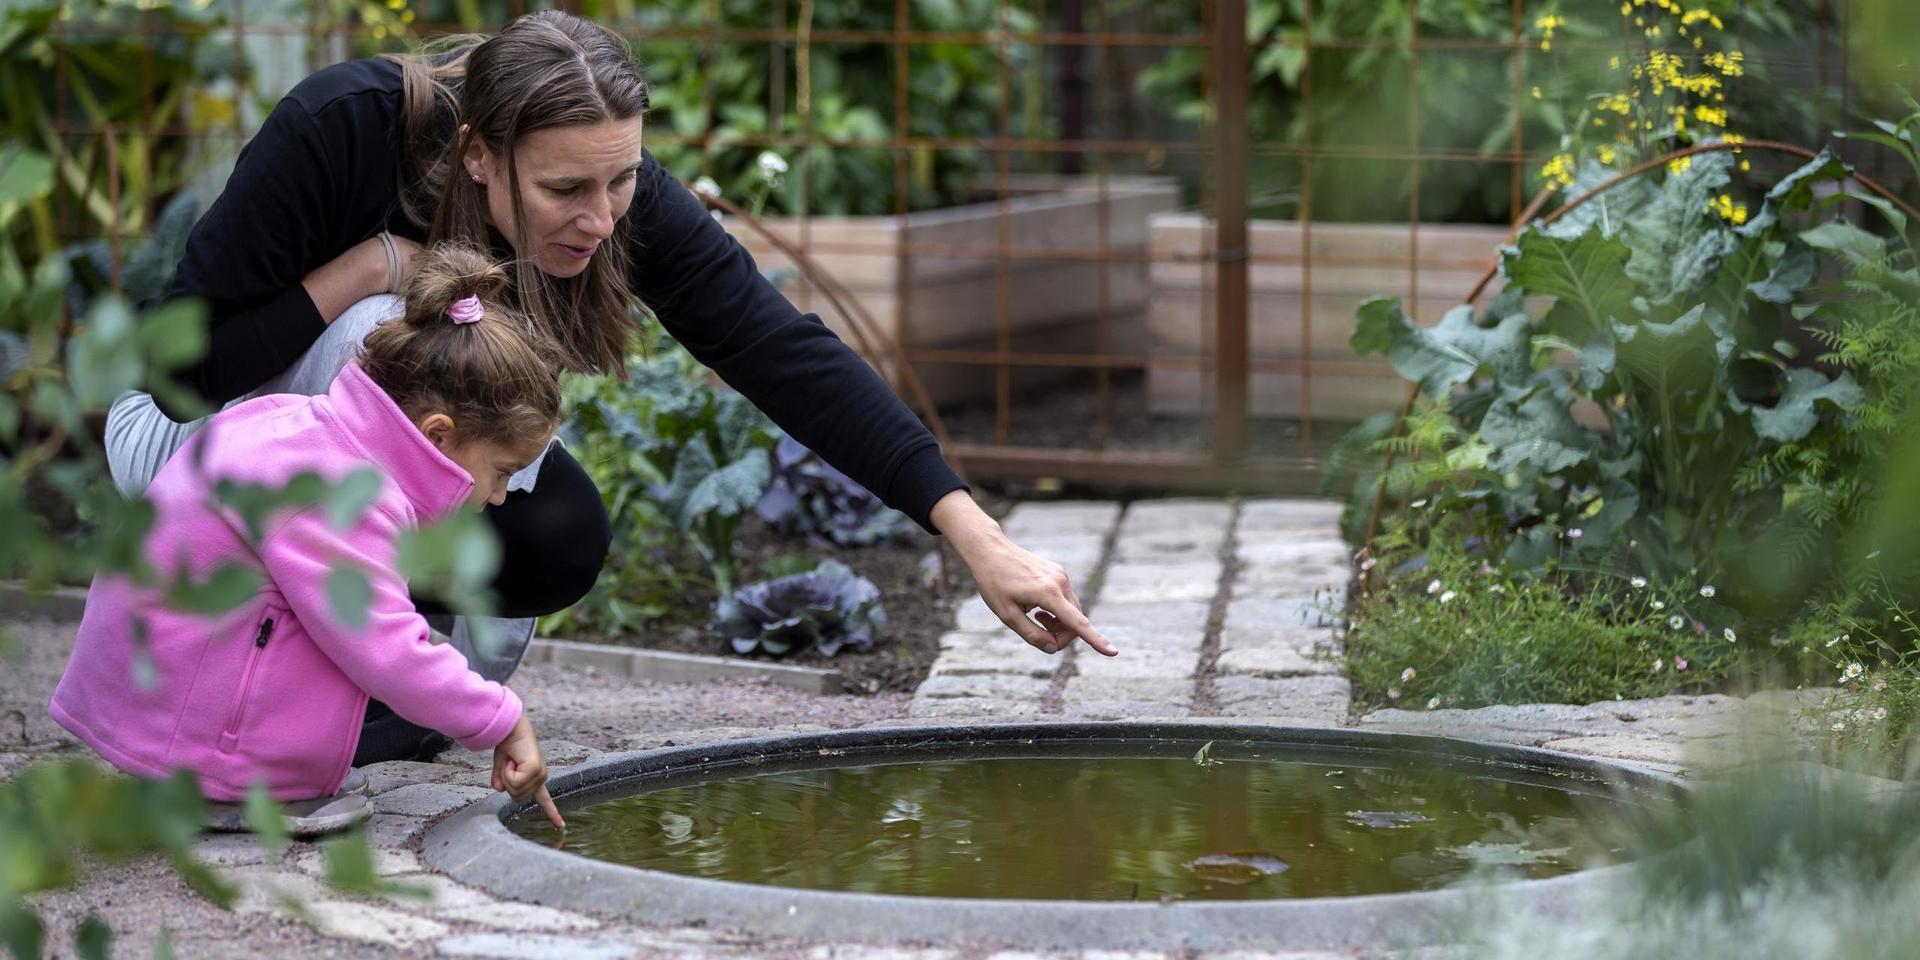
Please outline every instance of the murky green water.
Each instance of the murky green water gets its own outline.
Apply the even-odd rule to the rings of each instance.
[[[1177,898],[1224,900],[1354,895],[1432,889],[1459,879],[1477,863],[1500,865],[1531,878],[1566,873],[1610,858],[1600,820],[1615,804],[1593,785],[1476,764],[1443,769],[1389,769],[1272,759],[1224,758],[1202,765],[1188,756],[1163,759],[1063,757],[918,762],[777,772],[657,790],[565,810],[571,828],[563,842],[543,820],[516,818],[515,832],[585,856],[699,877],[824,890],[987,898],[1114,900]]]

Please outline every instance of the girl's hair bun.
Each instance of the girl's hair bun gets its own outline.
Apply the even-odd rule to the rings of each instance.
[[[449,323],[448,311],[456,301],[475,296],[487,304],[497,303],[511,280],[506,267],[480,248],[467,243],[440,243],[420,252],[406,292],[406,323],[416,329],[434,324]]]

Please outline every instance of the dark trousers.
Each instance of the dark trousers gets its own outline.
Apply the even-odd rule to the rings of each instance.
[[[502,504],[482,511],[501,541],[503,562],[493,585],[502,618],[525,618],[542,616],[568,608],[584,596],[598,577],[610,547],[611,529],[600,494],[587,474],[565,449],[556,445],[548,452],[531,491],[510,492]],[[370,700],[353,764],[359,766],[389,760],[428,759],[451,743],[446,737],[406,721],[381,702]],[[438,629],[448,633],[451,615],[445,604],[428,597],[415,596],[416,607]]]

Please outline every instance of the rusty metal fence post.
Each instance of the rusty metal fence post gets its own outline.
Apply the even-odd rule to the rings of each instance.
[[[1217,0],[1213,14],[1212,84],[1215,100],[1213,115],[1215,234],[1212,255],[1215,271],[1215,407],[1214,456],[1217,463],[1237,461],[1246,450],[1250,395],[1248,185],[1249,170],[1247,9],[1245,0]]]

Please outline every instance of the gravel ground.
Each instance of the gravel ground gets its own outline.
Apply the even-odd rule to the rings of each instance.
[[[543,740],[564,740],[601,750],[628,749],[712,728],[773,729],[801,725],[853,727],[906,716],[909,698],[906,694],[820,697],[761,683],[661,684],[597,675],[591,671],[536,664],[523,668],[512,681]],[[151,956],[150,945],[164,927],[173,939],[176,957],[392,957],[394,950],[323,937],[303,924],[264,913],[228,913],[192,894],[161,864],[150,859],[90,871],[80,887],[38,898],[43,918],[51,931],[49,956],[71,956],[60,931],[70,931],[90,912],[97,912],[116,933],[115,956]],[[27,648],[24,662],[0,664],[0,777],[10,777],[28,764],[52,756],[87,755],[48,717],[45,708],[71,649],[73,624],[38,620],[8,624]]]

